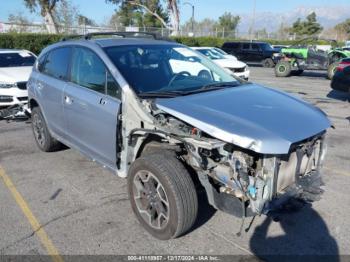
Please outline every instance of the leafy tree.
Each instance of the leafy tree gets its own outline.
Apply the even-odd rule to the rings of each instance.
[[[122,2],[119,9],[116,14],[119,19],[119,22],[124,26],[134,26],[138,25],[136,11],[137,11],[137,7],[128,3],[129,2]]]
[[[113,28],[117,31],[123,31],[119,28],[124,26],[121,20],[121,18],[118,14],[116,11],[105,23],[106,26],[109,27]]]
[[[58,31],[57,24],[55,20],[54,13],[56,5],[60,0],[24,0],[24,2],[27,8],[32,12],[36,12],[37,8],[41,9],[40,10],[40,13],[43,18],[48,32],[51,33],[58,33]]]
[[[337,34],[342,35],[346,35],[348,37],[350,34],[350,19],[348,19],[343,22],[338,24],[333,28],[336,30]]]
[[[299,17],[297,21],[293,23],[292,27],[290,28],[290,32],[299,36],[306,35],[310,35],[308,36],[314,35],[320,33],[323,29],[323,28],[317,21],[317,17],[315,12],[311,12],[306,18],[306,20],[302,21]]]
[[[148,8],[154,12],[160,15],[164,21],[168,24],[169,20],[169,17],[166,11],[165,12],[159,0],[148,0],[146,5],[147,5]],[[162,24],[155,16],[148,12],[146,12],[143,16],[143,24],[147,27],[162,27]]]
[[[106,0],[107,2],[111,2],[115,4],[120,5],[120,9],[117,13],[121,16],[120,21],[123,25],[134,24],[145,26],[146,24],[150,24],[153,26],[164,26],[165,28],[172,29],[175,35],[178,34],[180,21],[178,4],[178,0],[163,0],[166,5],[166,10],[165,12],[162,6],[160,0]],[[171,17],[171,26],[168,25],[169,19],[168,12]]]
[[[96,26],[97,26],[97,24],[94,20],[87,17],[83,15],[79,14],[77,19],[78,23],[78,25]]]
[[[223,31],[223,37],[232,36],[236,35],[235,34],[235,32],[240,20],[240,18],[239,16],[235,16],[229,12],[225,12],[222,16],[219,17],[219,20],[218,25],[220,30]]]
[[[317,34],[321,32],[323,29],[323,28],[317,21],[317,17],[315,12],[313,12],[306,17],[306,21],[304,24],[304,26],[306,34],[311,35]]]

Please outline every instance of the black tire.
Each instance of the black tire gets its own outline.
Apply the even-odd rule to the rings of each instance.
[[[150,234],[159,239],[166,240],[178,237],[187,232],[192,226],[196,220],[198,209],[198,201],[195,187],[190,175],[182,163],[171,152],[164,151],[141,157],[134,161],[129,170],[128,177],[128,191],[131,204],[134,213],[141,224]],[[152,195],[151,191],[152,186],[146,186],[146,184],[153,184],[153,191],[157,196]],[[151,181],[155,181],[157,190],[154,191],[155,185]],[[167,201],[168,205],[165,205],[163,199]],[[159,220],[152,222],[152,218]],[[159,216],[163,213],[168,216]],[[159,208],[163,212],[157,212]],[[161,217],[164,217],[161,223]]]
[[[287,61],[280,61],[276,64],[275,69],[275,73],[276,77],[287,77],[291,75],[291,71],[292,72],[290,63]]]
[[[331,80],[333,77],[336,71],[336,69],[339,64],[339,62],[335,62],[333,63],[328,66],[327,73],[327,78]]]
[[[50,152],[55,151],[59,149],[61,145],[57,140],[52,137],[47,127],[47,125],[41,111],[39,107],[34,107],[31,111],[32,128],[35,140],[38,146],[42,151],[46,152]]]
[[[262,66],[266,68],[273,68],[275,64],[273,60],[271,58],[267,58],[262,61]]]

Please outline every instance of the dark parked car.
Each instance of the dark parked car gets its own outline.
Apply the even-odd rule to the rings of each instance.
[[[226,52],[235,56],[240,60],[246,62],[261,62],[264,67],[274,67],[276,61],[279,56],[278,50],[274,49],[269,43],[263,42],[227,42],[223,44],[222,49]]]
[[[333,77],[331,84],[331,88],[335,90],[347,92],[350,92],[350,58],[346,58],[348,59],[343,59],[338,66],[336,71]]]

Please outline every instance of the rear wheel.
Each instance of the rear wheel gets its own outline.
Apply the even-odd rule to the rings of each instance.
[[[34,107],[31,112],[31,116],[32,128],[36,143],[41,150],[45,152],[50,152],[59,149],[60,145],[61,145],[57,140],[52,137],[47,127],[47,125],[41,111],[39,107]]]
[[[289,62],[287,61],[280,61],[276,64],[275,69],[275,73],[276,77],[287,77],[291,75],[291,66]]]
[[[336,69],[339,64],[339,62],[335,62],[333,63],[328,66],[327,73],[327,77],[328,79],[332,79],[336,71]]]
[[[262,62],[262,66],[266,68],[270,68],[274,67],[275,63],[274,62],[271,58],[266,58],[268,59],[264,59]]]
[[[198,207],[198,203],[197,196],[194,184],[188,172],[179,160],[172,154],[168,152],[157,153],[143,156],[134,161],[130,168],[128,178],[128,192],[132,208],[138,220],[147,231],[155,237],[159,239],[165,240],[178,237],[188,231],[194,223],[197,215]]]

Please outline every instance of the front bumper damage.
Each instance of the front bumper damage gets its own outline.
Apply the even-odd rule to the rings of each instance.
[[[285,155],[264,155],[240,148],[230,144],[223,144],[211,142],[211,146],[205,148],[198,145],[188,148],[189,153],[185,158],[186,162],[195,169],[202,185],[206,190],[208,201],[213,207],[238,217],[255,216],[255,215],[266,214],[280,208],[287,201],[292,198],[301,199],[305,201],[314,201],[319,200],[323,191],[320,187],[323,185],[320,171],[326,150],[325,139],[325,133],[322,133],[298,143],[293,144],[289,153]],[[194,145],[194,141],[189,141]]]

